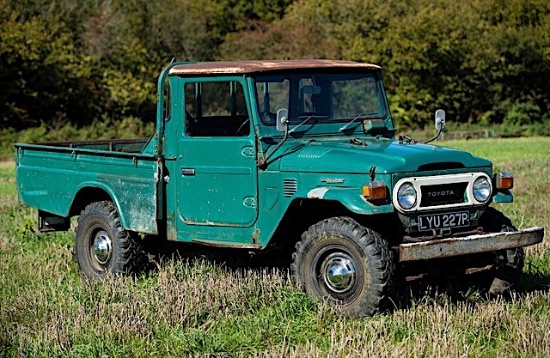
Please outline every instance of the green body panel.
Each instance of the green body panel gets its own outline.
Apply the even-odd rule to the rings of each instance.
[[[340,204],[354,214],[367,215],[397,213],[390,199],[377,203],[368,202],[362,195],[362,188],[373,180],[384,182],[390,198],[396,181],[408,176],[427,176],[471,172],[483,172],[492,177],[491,163],[466,152],[428,145],[403,142],[393,138],[393,123],[388,110],[382,120],[387,132],[379,136],[366,134],[359,122],[349,124],[343,132],[341,123],[306,122],[299,131],[291,132],[283,144],[283,134],[260,120],[253,76],[212,74],[202,77],[169,76],[168,72],[175,64],[168,67],[158,79],[157,130],[149,140],[111,143],[96,142],[47,145],[16,144],[17,182],[21,201],[42,211],[65,217],[80,214],[71,211],[81,190],[100,190],[108,195],[116,205],[124,228],[138,232],[154,234],[166,232],[167,239],[223,246],[263,248],[268,245],[290,205],[296,200],[331,201]],[[184,87],[186,83],[217,82],[233,82],[243,87],[248,117],[249,134],[236,136],[189,136],[185,129],[186,107]],[[511,195],[497,194],[493,199],[497,202],[511,201]],[[258,160],[274,153],[265,166],[257,165]],[[165,98],[170,98],[169,107],[165,108]]]
[[[495,196],[494,194],[493,201],[495,203],[512,203],[513,201],[513,195],[511,191],[510,190],[506,190],[502,192],[497,192]]]
[[[106,151],[70,148],[58,146],[44,146],[24,144],[16,144],[17,182],[20,201],[43,211],[64,217],[80,213],[70,213],[71,208],[78,193],[88,189],[98,189],[108,194],[118,208],[122,226],[130,230],[153,234],[157,233],[157,195],[158,169],[156,160],[150,156],[115,153],[106,156]]]
[[[167,199],[167,231],[169,239],[187,242],[217,242],[227,245],[252,244],[255,240],[256,223],[258,216],[258,195],[255,139],[252,130],[248,136],[230,137],[191,137],[185,134],[184,111],[181,101],[171,101],[171,119],[165,123],[166,166],[170,179],[166,185]],[[172,98],[183,98],[183,89],[188,80],[177,77],[170,77],[170,85],[172,92]],[[192,78],[194,82],[234,81],[241,84],[246,94],[248,85],[242,77],[206,78]],[[250,99],[247,97],[247,106],[250,113]]]
[[[292,171],[330,173],[367,173],[372,166],[376,166],[376,173],[415,172],[423,165],[437,163],[457,162],[468,168],[486,166],[492,166],[489,161],[475,157],[466,152],[431,145],[402,143],[391,139],[383,139],[363,138],[363,145],[350,144],[350,137],[338,137],[331,140],[299,141],[290,142],[286,150],[290,154],[282,156],[279,167],[281,171]],[[280,152],[285,153],[284,149]]]

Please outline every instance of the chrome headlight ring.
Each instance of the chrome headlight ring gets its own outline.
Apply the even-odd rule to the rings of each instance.
[[[402,208],[406,210],[410,209],[416,205],[417,199],[417,193],[413,185],[409,182],[404,182],[399,188],[397,194],[397,200],[399,204]]]
[[[472,186],[473,195],[475,200],[479,202],[483,203],[489,200],[491,196],[492,190],[492,185],[489,179],[484,176],[479,176],[474,182]]]

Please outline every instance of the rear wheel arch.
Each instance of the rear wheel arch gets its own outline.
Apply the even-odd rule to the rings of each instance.
[[[112,202],[115,207],[122,226],[124,228],[128,228],[127,222],[124,214],[120,207],[120,203],[116,200],[116,196],[107,188],[96,186],[86,186],[81,188],[80,188],[74,198],[69,211],[69,217],[80,215],[83,210],[90,204],[95,202],[106,201]]]

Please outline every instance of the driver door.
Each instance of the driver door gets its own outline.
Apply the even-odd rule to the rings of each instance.
[[[244,88],[245,82],[222,80],[205,82],[189,81],[184,84],[185,114],[183,135],[178,140],[178,167],[181,172],[181,178],[178,184],[177,195],[177,206],[180,231],[194,231],[191,227],[203,226],[240,227],[253,227],[258,214],[257,201],[257,178],[255,144]]]

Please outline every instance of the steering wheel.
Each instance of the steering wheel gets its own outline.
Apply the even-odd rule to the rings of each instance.
[[[243,129],[246,124],[250,122],[250,120],[248,117],[238,128],[235,134],[238,135],[242,134],[241,133],[242,128]]]

